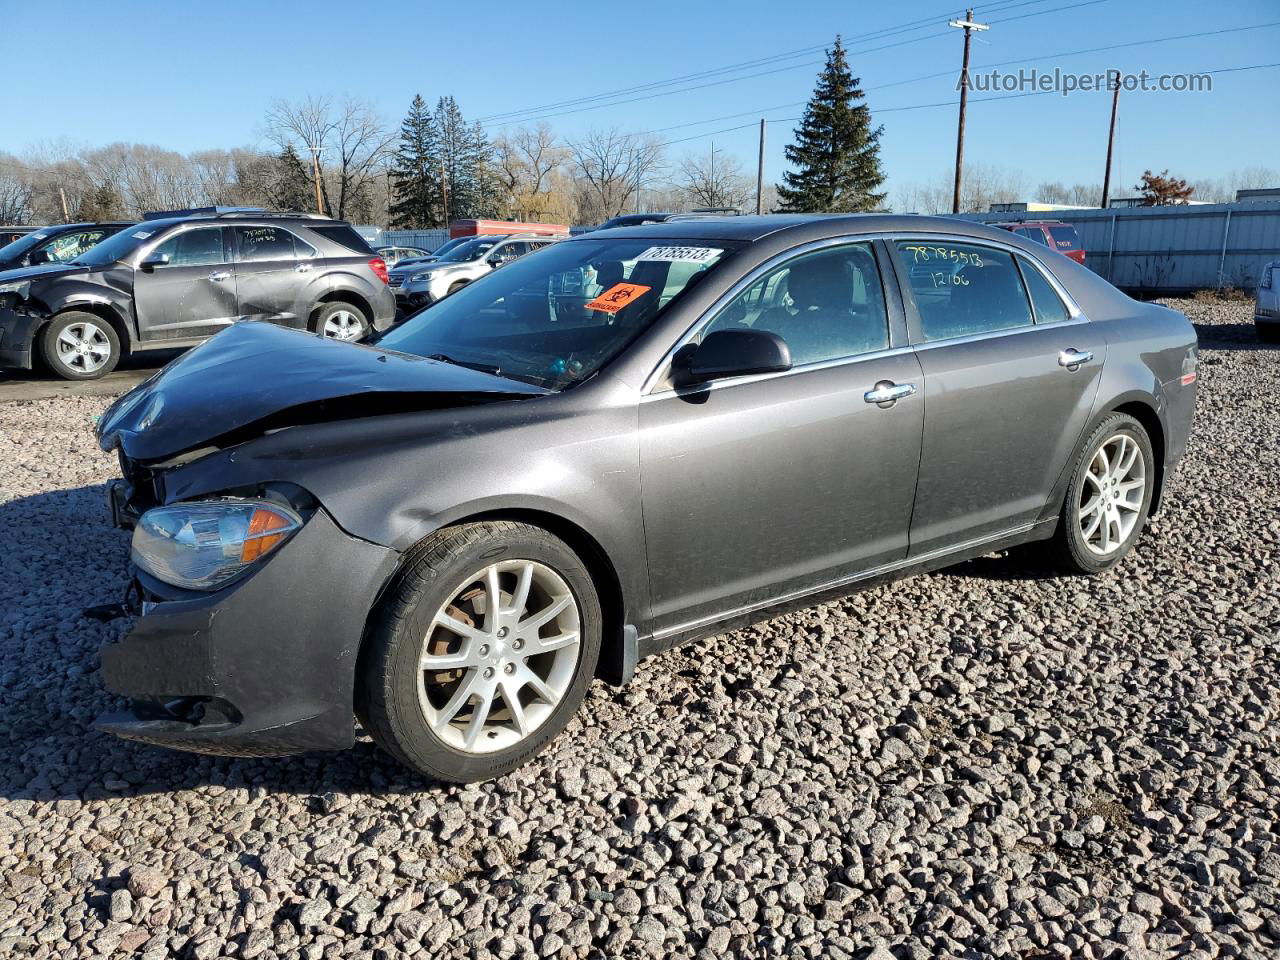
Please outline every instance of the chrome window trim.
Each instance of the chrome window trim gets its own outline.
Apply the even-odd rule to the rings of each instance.
[[[738,296],[763,276],[785,262],[806,254],[831,247],[855,244],[871,244],[874,240],[883,238],[884,234],[876,233],[826,238],[790,248],[759,264],[737,281],[708,307],[665,354],[645,380],[641,389],[641,399],[656,395],[663,396],[680,392],[675,388],[660,388],[657,383],[668,368],[675,353],[696,336],[703,326],[710,322]],[[714,388],[716,384],[730,385],[788,376],[793,374],[901,352],[910,347],[900,347],[878,351],[874,354],[860,354],[802,365],[777,373],[730,378],[699,385],[698,389]],[[886,336],[889,332],[888,299],[885,290],[885,278],[877,260],[877,272],[880,276],[886,315]]]
[[[1038,525],[1038,521],[1031,521],[1004,530],[933,550],[916,556],[910,556],[873,567],[817,585],[792,591],[764,601],[760,601],[703,617],[655,632],[651,638],[658,640],[773,606],[827,591],[977,547],[1030,531]]]

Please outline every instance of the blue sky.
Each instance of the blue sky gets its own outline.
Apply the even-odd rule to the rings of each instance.
[[[0,150],[18,153],[48,140],[94,145],[120,140],[153,143],[182,151],[262,143],[262,116],[273,98],[320,94],[364,96],[397,122],[413,95],[454,95],[469,120],[530,108],[825,45],[842,33],[876,119],[884,124],[882,156],[892,187],[943,179],[953,162],[956,108],[893,109],[955,100],[954,75],[904,83],[899,81],[958,68],[962,39],[945,21],[961,11],[954,3],[856,4],[843,0],[609,3],[549,2],[387,3],[288,2],[6,4],[0,50],[8,83]],[[1166,1],[1157,5],[1139,0],[994,0],[974,15],[993,24],[973,44],[973,69],[1000,61],[1035,57],[1023,66],[1082,71],[1192,72],[1280,62],[1280,25],[1055,59],[1054,53],[1280,21],[1276,0]],[[1280,166],[1275,107],[1280,68],[1215,75],[1213,93],[1138,93],[1122,95],[1115,194],[1127,192],[1147,166],[1192,179],[1221,176],[1246,166]],[[548,118],[557,132],[571,136],[594,126],[657,131],[671,143],[669,156],[706,151],[713,142],[754,171],[757,130],[723,128],[800,114],[823,58],[820,50],[690,82],[702,87]],[[985,103],[970,99],[966,160],[1020,171],[1027,181],[1100,182],[1109,110],[1107,93],[1078,93],[1066,98],[1053,94]],[[785,167],[782,150],[794,123],[770,124],[766,176],[775,182]]]

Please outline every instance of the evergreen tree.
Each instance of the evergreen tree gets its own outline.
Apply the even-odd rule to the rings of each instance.
[[[313,173],[290,143],[273,161],[274,171],[267,192],[269,204],[276,209],[286,211],[311,211],[315,206]]]
[[[121,217],[122,202],[118,192],[108,183],[104,182],[86,193],[78,205],[76,219],[85,222],[97,222],[113,220]]]
[[[402,124],[400,143],[390,175],[394,201],[390,210],[391,226],[407,229],[429,229],[445,225],[440,178],[441,140],[437,123],[421,95],[416,95]]]
[[[859,79],[852,76],[841,39],[838,35],[834,47],[829,50],[813,96],[807,105],[793,144],[786,145],[785,156],[796,171],[785,173],[778,192],[782,210],[788,212],[854,212],[874,210],[881,206],[887,194],[878,191],[884,180],[878,152],[882,127],[872,128],[870,111],[864,100]]]
[[[445,178],[448,189],[447,204],[447,221],[474,217],[477,204],[477,189],[474,151],[471,149],[472,135],[454,98],[449,96],[439,99],[435,112],[435,121],[439,136],[440,155],[445,171]]]

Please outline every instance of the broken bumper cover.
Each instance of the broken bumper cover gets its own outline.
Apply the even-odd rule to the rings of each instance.
[[[33,341],[35,329],[43,318],[4,306],[0,304],[0,368],[31,369],[33,360]]]
[[[102,649],[102,670],[107,690],[131,699],[129,710],[99,717],[96,728],[127,739],[194,752],[241,756],[265,756],[348,748],[354,741],[353,698],[356,660],[367,616],[396,563],[395,551],[344,534],[323,510],[318,510],[295,536],[255,572],[217,592],[206,594],[177,590],[139,573],[143,596],[142,611],[129,635]]]

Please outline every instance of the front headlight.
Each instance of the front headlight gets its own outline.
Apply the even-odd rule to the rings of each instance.
[[[428,281],[433,275],[431,272],[424,272],[412,275],[410,278],[410,282],[419,283]]]
[[[228,499],[173,504],[148,510],[138,521],[133,534],[131,556],[138,567],[165,583],[192,590],[213,590],[232,579],[277,548],[303,525],[302,517],[288,508],[270,501],[249,499]]]
[[[30,287],[30,280],[23,280],[0,284],[0,296],[10,295],[14,295],[17,301],[27,300]]]

